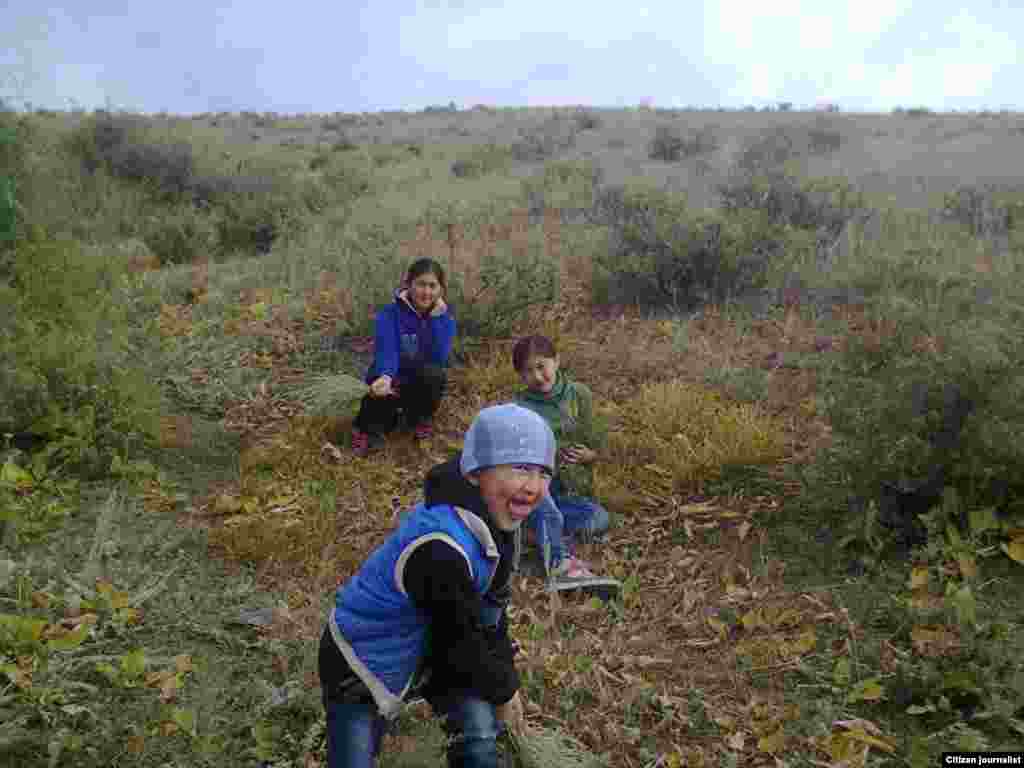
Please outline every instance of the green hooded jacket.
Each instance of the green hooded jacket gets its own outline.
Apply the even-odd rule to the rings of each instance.
[[[516,398],[517,403],[534,411],[546,420],[554,433],[559,449],[578,443],[599,451],[606,446],[606,431],[594,416],[592,391],[584,384],[569,379],[559,371],[552,392],[546,395],[528,390],[521,391]],[[593,466],[580,464],[574,465],[559,462],[552,490],[553,495],[593,497]]]

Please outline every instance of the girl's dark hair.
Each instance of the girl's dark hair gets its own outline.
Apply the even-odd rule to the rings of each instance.
[[[518,340],[512,351],[512,361],[516,372],[522,372],[530,359],[535,356],[550,358],[555,358],[557,354],[555,346],[551,339],[542,335],[531,335]]]
[[[405,280],[406,286],[411,285],[412,282],[421,275],[430,273],[435,275],[441,288],[443,296],[447,296],[447,290],[445,272],[441,264],[435,260],[430,258],[424,257],[413,262],[409,267],[406,274]]]

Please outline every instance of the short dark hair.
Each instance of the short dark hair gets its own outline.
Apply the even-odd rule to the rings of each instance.
[[[447,290],[445,272],[441,264],[435,260],[427,257],[423,257],[413,262],[409,267],[406,273],[405,281],[407,285],[411,285],[412,282],[421,275],[430,273],[435,275],[441,287],[443,295],[447,296]]]
[[[512,360],[514,368],[518,373],[523,371],[531,357],[538,356],[549,358],[555,358],[557,353],[554,343],[550,338],[542,335],[532,335],[519,339],[512,350]]]

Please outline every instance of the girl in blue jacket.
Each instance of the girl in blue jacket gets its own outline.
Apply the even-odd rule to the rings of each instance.
[[[435,483],[430,503],[417,504],[352,577],[338,588],[319,649],[319,672],[327,718],[328,768],[372,768],[388,720],[394,718],[408,699],[423,696],[444,720],[449,768],[498,768],[497,739],[501,722],[516,731],[523,727],[523,709],[518,692],[520,681],[514,664],[515,648],[508,634],[506,608],[519,555],[518,529],[548,491],[556,453],[555,436],[543,418],[520,405],[506,404],[482,409],[467,431],[460,461],[460,476],[477,488],[483,503],[474,512],[464,507],[465,495],[460,483]]]
[[[404,413],[407,426],[413,427],[416,440],[427,439],[433,435],[432,419],[446,390],[448,360],[457,327],[445,301],[446,283],[443,267],[433,259],[421,258],[410,266],[402,285],[395,293],[393,303],[380,310],[376,317],[375,359],[365,375],[370,391],[363,399],[354,424],[352,440],[354,453],[363,457],[373,448],[379,447],[384,435],[397,427],[399,409]]]

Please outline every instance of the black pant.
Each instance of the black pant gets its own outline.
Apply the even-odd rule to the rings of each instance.
[[[367,395],[363,397],[360,409],[354,423],[355,428],[367,434],[382,435],[394,430],[399,424],[399,411],[404,415],[405,426],[412,427],[429,420],[437,410],[447,389],[447,373],[444,367],[427,365],[407,375],[403,383],[393,382],[399,388],[399,396],[373,397]]]

